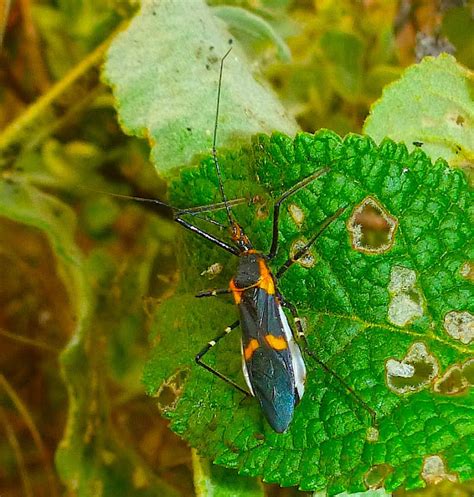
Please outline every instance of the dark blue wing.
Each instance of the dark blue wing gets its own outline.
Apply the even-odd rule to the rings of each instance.
[[[306,372],[300,350],[294,341],[286,317],[274,295],[270,295],[263,289],[257,287],[246,290],[239,305],[242,334],[243,368],[245,377],[252,394],[256,396],[269,423],[275,431],[280,433],[286,431],[293,417],[295,407],[304,392],[304,381]]]

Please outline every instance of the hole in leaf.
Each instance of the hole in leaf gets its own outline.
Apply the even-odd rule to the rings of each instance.
[[[444,322],[444,327],[447,333],[453,338],[460,341],[464,344],[470,344],[474,339],[474,316],[470,313],[466,311],[462,312],[458,311],[451,311],[445,315]]]
[[[311,250],[308,251],[295,262],[306,268],[312,268],[316,263],[316,259],[314,255]],[[294,258],[299,251],[306,245],[307,241],[303,238],[299,238],[293,242],[290,248],[290,256],[292,260],[296,260]]]
[[[200,273],[201,276],[205,276],[210,280],[214,279],[216,276],[220,274],[223,268],[223,265],[219,263],[214,263],[205,270]]]
[[[437,455],[432,455],[434,456],[429,456],[424,459],[422,469],[421,476],[426,483],[431,484],[438,484],[444,480],[448,480],[452,482],[457,481],[457,475],[452,473],[447,473],[445,465],[443,459]]]
[[[391,248],[394,242],[394,237],[398,224],[397,219],[389,214],[375,199],[369,196],[364,199],[354,210],[348,222],[348,229],[350,233],[352,247],[356,250],[365,253],[373,254],[386,252]]]
[[[442,377],[436,380],[433,386],[434,391],[443,395],[455,395],[462,394],[466,393],[469,387],[469,384],[467,380],[464,376],[462,369],[457,365],[453,365],[446,370]]]
[[[461,276],[467,279],[472,282],[474,282],[474,265],[471,261],[467,261],[469,262],[466,262],[461,266],[460,271]]]
[[[293,203],[288,206],[288,210],[290,215],[297,226],[299,227],[303,224],[305,216],[304,211],[297,205]]]
[[[266,200],[261,196],[259,195],[254,195],[250,200],[249,205],[255,205],[255,215],[258,220],[260,220],[267,219],[269,214],[268,211],[268,204]]]
[[[413,270],[400,266],[393,266],[391,273],[391,277],[388,289],[391,296],[391,299],[388,310],[388,318],[390,322],[398,326],[404,326],[418,317],[421,317],[423,313],[423,298],[421,292],[416,286],[416,281],[417,275]]]
[[[383,485],[385,480],[389,474],[393,472],[393,468],[388,464],[378,464],[373,466],[368,470],[364,476],[364,480],[365,486],[369,489],[374,489],[381,488]]]
[[[189,372],[184,369],[180,369],[167,379],[160,387],[156,395],[158,403],[158,409],[163,413],[165,413],[174,410],[177,402],[182,393],[183,387],[187,379]]]
[[[387,384],[390,389],[397,394],[401,394],[418,392],[427,387],[438,374],[439,370],[439,366],[435,357],[429,353],[424,343],[420,342],[415,342],[410,348],[404,358],[400,361],[394,358],[388,359],[385,364]]]

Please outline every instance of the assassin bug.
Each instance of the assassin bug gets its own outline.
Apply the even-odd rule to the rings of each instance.
[[[220,62],[216,110],[213,136],[212,153],[222,203],[186,209],[179,209],[158,200],[135,197],[128,197],[138,201],[155,203],[172,209],[174,221],[224,250],[238,257],[238,267],[227,288],[204,291],[195,296],[200,298],[231,294],[239,310],[239,319],[206,344],[195,358],[197,364],[246,395],[254,396],[258,399],[265,417],[273,429],[279,433],[286,431],[293,418],[295,408],[304,394],[306,368],[302,352],[311,357],[325,370],[337,378],[371,416],[372,426],[376,425],[376,414],[344,381],[309,350],[301,321],[294,306],[284,299],[277,286],[278,281],[291,266],[305,255],[323,231],[345,211],[346,206],[341,207],[320,226],[307,243],[273,273],[268,264],[276,255],[278,250],[280,207],[284,201],[321,176],[331,171],[328,167],[324,167],[298,183],[281,195],[274,204],[273,215],[272,242],[268,255],[256,250],[233,214],[232,205],[240,202],[227,200],[216,149],[217,131],[224,61],[232,49],[229,49]],[[243,372],[249,391],[204,362],[203,358],[216,344],[240,325],[242,332],[241,345]],[[187,220],[186,216],[197,217],[218,225],[215,221],[201,215],[207,212],[221,210],[225,210],[232,244],[227,242],[204,230]],[[295,333],[289,323],[283,308],[288,309],[293,317],[297,332]]]

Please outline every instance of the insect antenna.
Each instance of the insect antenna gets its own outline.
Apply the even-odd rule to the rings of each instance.
[[[224,61],[231,51],[233,47],[231,47],[222,58],[220,64],[220,70],[219,74],[218,87],[215,119],[213,135],[212,154],[215,167],[217,174],[221,196],[223,201],[225,205],[227,216],[230,225],[232,225],[234,221],[233,221],[231,209],[226,196],[224,189],[221,172],[217,156],[216,146],[217,138],[217,133],[218,121],[220,106],[222,80]]]
[[[231,205],[238,205],[246,202],[245,198],[234,199],[230,201],[207,205],[188,208],[178,208],[160,200],[156,199],[108,192],[79,186],[80,189],[106,195],[117,198],[129,200],[166,208],[171,210],[175,219],[181,216],[188,215],[217,226],[222,229],[225,228],[222,224],[209,217],[204,215],[204,213],[220,210],[229,207]]]

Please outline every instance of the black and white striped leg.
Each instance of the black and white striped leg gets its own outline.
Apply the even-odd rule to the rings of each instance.
[[[208,342],[204,348],[196,355],[195,360],[196,363],[214,375],[227,383],[235,388],[242,393],[247,396],[251,396],[250,392],[249,392],[240,386],[232,380],[210,366],[206,364],[202,361],[203,356],[216,345],[219,341],[230,333],[234,329],[240,324],[240,320],[238,320],[229,326],[221,333],[212,340]]]
[[[195,295],[195,297],[199,298],[206,297],[212,297],[220,295],[232,293],[230,289],[226,288],[222,289],[217,289],[206,291],[202,291]]]
[[[290,311],[292,315],[295,325],[297,329],[297,333],[294,337],[298,344],[302,340],[307,347],[307,342],[306,338],[302,324],[301,319],[298,314],[296,307],[291,303],[286,300],[281,294],[278,294],[278,297],[282,306]],[[293,334],[295,328],[291,327]]]
[[[371,421],[371,425],[374,429],[378,427],[376,412],[371,408],[368,405],[341,377],[320,359],[316,355],[316,354],[309,349],[309,345],[304,331],[301,319],[298,314],[296,307],[291,303],[280,296],[280,299],[282,306],[287,308],[292,314],[297,331],[297,337],[295,337],[300,343],[303,342],[305,354],[309,356],[325,371],[333,376],[354,398],[361,407],[370,415]]]

